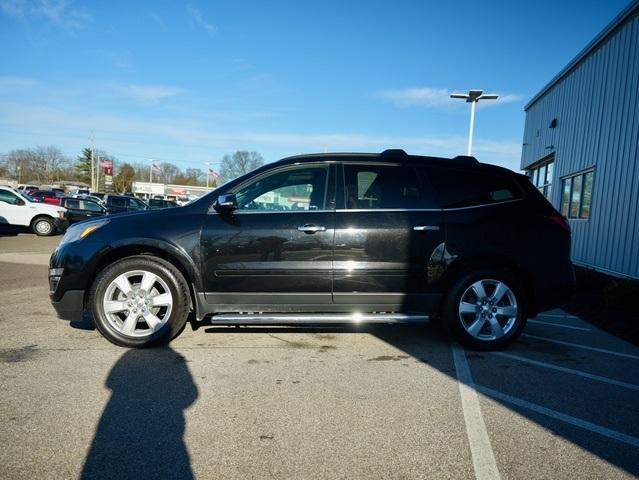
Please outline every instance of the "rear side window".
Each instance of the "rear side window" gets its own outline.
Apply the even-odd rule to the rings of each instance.
[[[80,201],[76,199],[66,199],[65,204],[66,207],[69,208],[76,209],[80,209]]]
[[[437,168],[423,169],[423,173],[436,190],[440,204],[442,208],[459,208],[496,203],[521,198],[521,191],[513,179],[504,176],[492,175],[482,172],[457,169]]]
[[[414,168],[408,166],[352,164],[344,164],[344,186],[346,209],[416,209],[433,207],[432,202],[424,201],[428,193],[423,191],[419,178]]]
[[[109,197],[108,202],[111,205],[117,207],[125,207],[126,205],[126,201],[124,198],[116,197]]]

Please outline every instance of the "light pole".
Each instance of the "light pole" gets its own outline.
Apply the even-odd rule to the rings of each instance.
[[[467,155],[471,157],[472,151],[472,143],[474,127],[474,120],[476,104],[481,100],[494,100],[498,98],[498,94],[484,94],[482,90],[470,90],[468,94],[454,93],[450,95],[450,98],[464,99],[466,102],[471,103],[470,120],[468,143]]]

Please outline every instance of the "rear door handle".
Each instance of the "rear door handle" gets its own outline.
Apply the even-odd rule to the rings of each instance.
[[[321,232],[326,230],[326,227],[322,226],[313,225],[309,224],[307,224],[297,227],[298,231],[303,232],[308,234],[312,234],[317,232]]]
[[[440,227],[438,226],[424,225],[420,225],[418,226],[414,226],[413,229],[415,231],[436,231],[440,230]]]

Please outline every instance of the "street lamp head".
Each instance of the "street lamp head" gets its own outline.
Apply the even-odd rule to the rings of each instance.
[[[483,100],[494,99],[498,99],[498,95],[496,94],[483,94],[476,100]]]
[[[450,98],[464,99],[467,100],[469,99],[469,95],[467,94],[456,93],[452,93],[451,95],[450,93]]]
[[[469,92],[469,102],[475,102],[482,96],[483,92],[483,90],[474,89],[473,91],[472,88]]]

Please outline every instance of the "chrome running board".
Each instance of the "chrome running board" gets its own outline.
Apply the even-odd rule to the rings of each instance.
[[[266,313],[236,313],[232,314],[219,314],[209,317],[211,325],[237,325],[260,324],[280,325],[283,324],[318,324],[337,323],[342,324],[346,323],[355,324],[386,323],[416,323],[429,321],[429,315],[413,315],[397,313],[346,313],[340,314],[330,313],[288,314],[284,313],[280,314]]]

